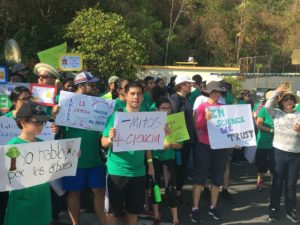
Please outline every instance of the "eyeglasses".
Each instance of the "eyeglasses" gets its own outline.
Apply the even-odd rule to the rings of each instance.
[[[294,98],[290,96],[287,96],[283,98],[282,101],[290,101],[288,100],[293,101],[294,101]]]
[[[30,96],[26,97],[17,99],[19,101],[23,103],[26,103],[32,100],[32,96]]]
[[[47,121],[41,122],[29,120],[28,123],[29,123],[33,124],[37,126],[41,126],[46,125]]]
[[[47,75],[38,75],[38,79],[42,78],[43,79],[48,79],[53,78],[51,76]]]

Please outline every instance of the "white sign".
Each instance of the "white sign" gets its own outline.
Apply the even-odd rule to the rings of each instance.
[[[0,146],[0,163],[1,167],[0,172],[0,191],[17,190],[37,185],[57,179],[66,176],[74,176],[76,172],[78,160],[78,154],[81,141],[81,138],[77,138],[73,139],[67,139],[43,142],[34,142],[30,143]]]
[[[59,104],[60,108],[59,113],[56,117],[55,122],[58,125],[65,126],[82,129],[99,131],[103,131],[107,118],[111,115],[114,110],[115,100],[109,100],[91,96],[77,94],[65,91],[61,91],[60,94]]]
[[[8,141],[15,137],[19,136],[19,135],[21,131],[18,127],[16,123],[15,119],[3,116],[1,117],[0,118],[0,145],[6,145]],[[48,122],[47,122],[42,131],[41,135],[40,135],[37,137],[45,141],[51,140],[55,140],[54,139],[55,134],[52,132],[50,127],[52,123]]]
[[[210,145],[212,149],[218,149],[231,148],[237,146],[256,146],[256,139],[253,119],[251,111],[251,106],[248,104],[241,105],[234,105],[216,106],[212,106],[208,109],[212,114],[212,119],[207,122],[209,137]]]
[[[113,141],[113,151],[116,152],[126,151],[133,150],[154,150],[163,149],[164,137],[165,136],[164,129],[166,122],[166,112],[116,112],[115,115],[114,125],[116,130],[116,135]]]

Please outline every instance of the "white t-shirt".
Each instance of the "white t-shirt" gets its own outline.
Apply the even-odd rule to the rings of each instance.
[[[193,111],[196,111],[201,104],[206,102],[208,101],[208,97],[207,97],[203,95],[202,95],[198,97],[197,97],[194,103],[193,107]],[[225,101],[224,97],[220,96],[218,102],[219,103],[225,105],[226,105],[226,101]]]

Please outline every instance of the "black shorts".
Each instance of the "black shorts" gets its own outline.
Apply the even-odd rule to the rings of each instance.
[[[107,184],[105,204],[105,212],[112,213],[116,217],[120,217],[124,216],[125,211],[132,214],[139,214],[143,211],[145,198],[145,184],[146,180],[145,176],[137,177],[128,177],[112,175],[107,175]]]
[[[269,169],[271,173],[273,173],[274,165],[274,152],[273,148],[271,149],[263,149],[259,148],[256,150],[255,163],[257,168],[257,172],[260,173],[266,173]]]
[[[194,183],[200,185],[204,185],[209,175],[210,173],[211,175],[212,184],[217,187],[221,186],[223,183],[226,164],[230,150],[231,149],[222,149],[212,150],[209,145],[208,145],[198,142],[196,146],[195,152],[194,155],[195,156],[194,161],[195,162],[194,167]]]

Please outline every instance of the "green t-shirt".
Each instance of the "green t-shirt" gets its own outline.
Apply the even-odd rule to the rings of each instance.
[[[197,97],[201,95],[201,90],[200,92],[199,88],[195,88],[195,90],[191,92],[191,93],[188,98],[190,103],[191,103],[192,107],[193,106],[195,101]]]
[[[10,111],[4,115],[5,117],[10,118],[14,118],[13,115],[13,111]]]
[[[156,103],[154,101],[149,108],[149,112],[150,110],[151,112],[156,110]]]
[[[258,128],[257,141],[257,148],[264,149],[270,149],[272,148],[273,136],[274,136],[272,133],[263,131],[259,129]],[[272,118],[264,106],[258,111],[257,117],[261,118],[264,120],[263,125],[269,128],[273,129],[274,127]]]
[[[160,150],[156,150],[152,151],[152,154],[153,158],[157,159],[161,161],[171,160],[175,159],[175,150],[170,148],[171,149]]]
[[[103,164],[100,154],[99,144],[100,138],[100,133],[99,131],[95,131],[80,129],[68,127],[64,127],[63,134],[64,139],[71,138],[76,138],[81,137],[81,143],[80,148],[81,154],[78,161],[78,168],[91,168],[96,167]]]
[[[108,174],[113,175],[129,177],[135,177],[144,176],[145,174],[145,165],[144,161],[145,151],[133,151],[129,150],[125,152],[113,152],[113,146],[110,146],[107,156],[107,164],[106,162]],[[110,129],[114,127],[114,123],[115,113],[111,114],[113,115],[110,115],[107,121],[103,132],[103,136],[105,137],[109,137],[109,133]],[[126,107],[125,110],[123,111],[126,111]]]
[[[123,111],[123,110],[126,106],[126,102],[121,100],[118,98],[116,98],[115,107],[114,106],[114,111]]]
[[[5,216],[5,225],[35,225],[50,224],[52,217],[51,208],[51,203],[50,186],[48,182],[44,184],[38,185],[31,187],[18,190],[11,191],[9,194],[8,204]],[[29,143],[24,140],[20,139],[19,137],[15,137],[8,142],[8,144],[18,144]]]
[[[148,111],[153,102],[152,103],[151,96],[146,92],[144,92],[144,97],[143,101],[141,105],[141,110],[146,111]]]
[[[300,111],[300,104],[297,104],[295,108],[295,111]]]
[[[225,97],[224,96],[226,104],[228,105],[232,105],[234,102],[234,98],[232,94],[228,92],[227,93]]]
[[[101,94],[100,93],[99,97],[105,99],[112,99],[112,93],[110,92],[105,92]]]

